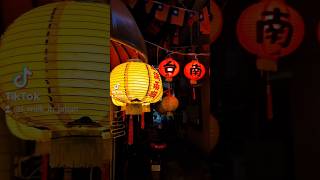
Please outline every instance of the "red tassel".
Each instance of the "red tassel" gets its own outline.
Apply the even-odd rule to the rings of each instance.
[[[131,114],[130,117],[129,122],[128,137],[128,144],[131,145],[133,144],[133,139],[134,133],[133,124],[134,126],[133,122],[133,118]]]
[[[193,88],[193,100],[197,99],[196,98],[196,94],[194,86]]]
[[[141,129],[145,129],[145,123],[144,116],[144,112],[142,112],[141,117]]]
[[[101,180],[109,180],[108,165],[107,163],[104,163],[101,168]]]
[[[267,87],[267,117],[269,121],[270,119],[270,122],[273,118],[273,108],[272,95],[271,86],[268,82]]]
[[[48,158],[49,155],[43,155],[41,161],[41,180],[47,180],[48,174],[48,160],[49,156]]]

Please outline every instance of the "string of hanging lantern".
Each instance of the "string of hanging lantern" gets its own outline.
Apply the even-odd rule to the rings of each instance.
[[[209,57],[210,55],[210,53],[193,53],[195,52],[189,53],[185,53],[178,51],[170,50],[161,46],[146,40],[145,41],[145,42],[156,47],[165,51],[169,54],[171,55],[173,54],[177,54],[185,56],[193,56],[197,57],[200,56],[204,56]],[[197,47],[195,46],[184,46],[182,47],[175,47],[175,49],[183,48],[188,47]]]

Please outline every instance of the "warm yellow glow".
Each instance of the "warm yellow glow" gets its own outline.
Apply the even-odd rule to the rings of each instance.
[[[112,98],[115,105],[119,106],[119,102],[124,103],[128,105],[132,104],[136,104],[145,105],[144,109],[148,111],[148,105],[151,103],[155,103],[159,101],[162,97],[163,91],[162,83],[160,75],[156,69],[146,63],[134,61],[131,61],[121,64],[115,67],[112,71],[110,75],[110,86],[111,90],[110,93]]]
[[[45,142],[50,141],[51,137],[51,132],[47,130],[42,130],[32,127],[27,126],[17,121],[13,120],[10,116],[6,116],[6,123],[11,133],[15,136],[21,139],[26,140],[32,140],[41,142]]]
[[[26,13],[14,21],[14,23],[8,27],[1,40],[0,55],[0,105],[3,110],[11,110],[6,113],[16,120],[29,126],[37,126],[46,127],[52,130],[57,130],[66,129],[66,124],[82,117],[87,116],[104,127],[108,127],[110,98],[109,85],[110,61],[110,8],[108,4],[65,1],[50,4],[37,8]],[[37,99],[18,98],[21,94],[25,94],[29,96],[33,95]],[[24,76],[24,68],[26,68],[33,74]],[[11,93],[9,97],[7,93]]]
[[[113,98],[112,97],[112,101],[114,105],[119,106],[126,106],[126,104],[119,101]]]

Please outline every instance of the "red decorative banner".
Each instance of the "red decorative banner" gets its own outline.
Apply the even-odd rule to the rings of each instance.
[[[202,13],[200,15],[200,31],[202,34],[206,34],[209,35],[210,33],[210,21],[208,9],[206,6],[202,11]]]
[[[155,7],[155,18],[159,20],[164,22],[167,21],[171,24],[179,26],[183,26],[185,23],[189,26],[193,26],[194,22],[199,22],[200,20],[200,31],[202,34],[209,35],[210,33],[210,16],[209,12],[210,6],[210,2],[208,6],[209,7],[204,7],[200,12],[193,10],[183,8],[169,5],[158,1],[149,0],[145,0],[145,9],[148,14],[150,14],[153,8],[154,9]],[[222,17],[219,9],[218,16],[218,17]],[[218,9],[218,6],[214,6],[215,10]],[[222,22],[220,20],[220,18],[218,23]],[[129,1],[134,1],[132,0],[127,0]],[[133,4],[132,2],[130,3]]]
[[[157,5],[157,10],[156,8],[155,18],[161,21],[166,21],[167,19],[170,8],[170,6],[165,4],[160,3],[158,4]]]
[[[185,10],[180,8],[172,8],[171,16],[171,20],[170,23],[173,24],[180,26],[183,26],[185,14]]]

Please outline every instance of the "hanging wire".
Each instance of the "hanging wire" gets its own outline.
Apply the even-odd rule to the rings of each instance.
[[[151,45],[155,46],[159,49],[161,49],[167,52],[167,53],[174,54],[178,54],[186,56],[210,56],[210,53],[184,53],[176,51],[173,51],[160,46],[156,44],[149,41],[145,40],[145,42]]]
[[[171,5],[170,4],[169,6],[173,8],[184,9],[186,11],[197,13],[199,12],[194,10],[184,8]],[[156,4],[166,4],[165,3],[157,1],[152,1]],[[167,4],[165,5],[169,5],[168,4]]]

